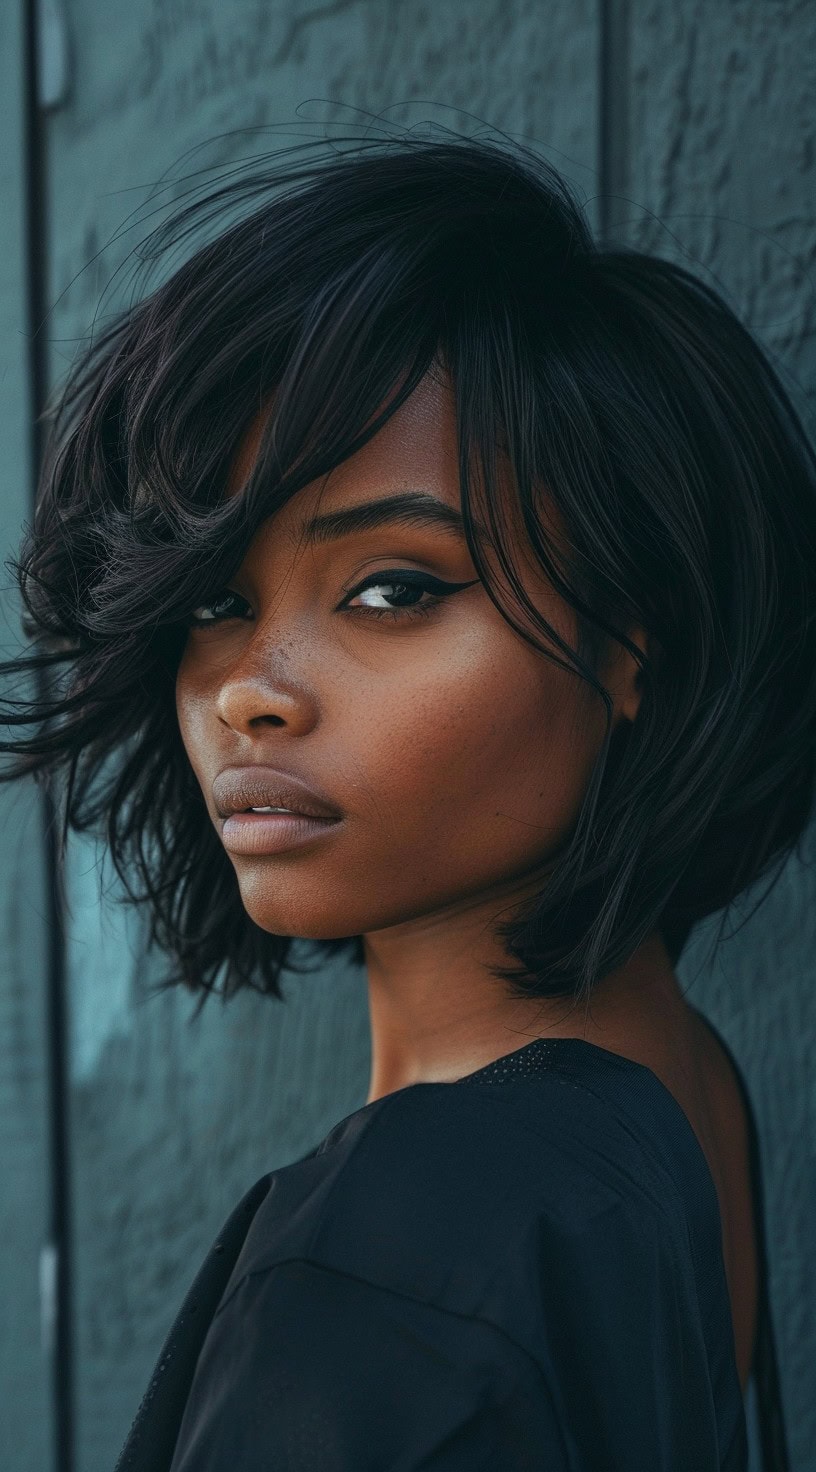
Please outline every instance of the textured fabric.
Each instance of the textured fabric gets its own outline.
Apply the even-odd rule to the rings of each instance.
[[[744,1407],[737,1374],[717,1196],[707,1162],[684,1112],[651,1070],[581,1039],[537,1040],[454,1084],[414,1084],[348,1115],[308,1156],[257,1181],[232,1216],[194,1283],[203,1304],[211,1275],[217,1272],[221,1297],[198,1318],[196,1334],[168,1339],[174,1384],[154,1378],[117,1467],[126,1472],[409,1472],[513,1472],[534,1468],[549,1472],[745,1472],[748,1461]],[[197,1313],[192,1289],[179,1317],[188,1326]],[[172,1458],[164,1451],[174,1415],[178,1431]],[[234,1225],[243,1207],[248,1228],[241,1241]],[[165,1438],[153,1445],[154,1421]]]

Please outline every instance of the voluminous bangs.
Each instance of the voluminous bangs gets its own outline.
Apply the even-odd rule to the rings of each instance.
[[[263,157],[182,205],[145,242],[143,258],[160,264],[192,240],[195,249],[171,275],[92,338],[48,407],[46,445],[32,522],[10,567],[19,585],[28,651],[0,665],[2,676],[34,676],[36,695],[7,701],[6,727],[29,726],[0,744],[14,759],[0,780],[62,781],[61,859],[69,829],[105,836],[128,902],[146,907],[151,938],[174,963],[158,988],[180,984],[227,997],[244,985],[281,998],[280,971],[295,964],[291,938],[269,935],[245,914],[234,869],[214,829],[180,738],[173,694],[188,612],[234,575],[260,525],[301,489],[357,451],[438,364],[455,390],[463,511],[471,553],[493,601],[522,638],[587,681],[610,715],[611,699],[598,677],[600,657],[617,641],[638,660],[643,693],[635,722],[608,729],[574,830],[541,894],[498,928],[512,965],[494,969],[516,997],[584,995],[658,926],[675,962],[692,925],[780,867],[801,836],[812,806],[816,741],[816,477],[813,450],[773,367],[722,298],[683,268],[633,250],[598,248],[567,182],[528,148],[454,136],[308,141]],[[576,613],[578,643],[571,649],[526,599],[510,549],[497,479],[502,456],[541,570]],[[242,435],[264,400],[272,405],[257,461],[239,496],[225,497],[227,478]],[[473,526],[487,526],[502,568],[502,593],[492,585]],[[348,947],[362,961],[359,936],[315,943],[320,954]],[[556,544],[547,531],[544,496],[567,532]],[[637,623],[649,632],[645,656],[626,634]]]

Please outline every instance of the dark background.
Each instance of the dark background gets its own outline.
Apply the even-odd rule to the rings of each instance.
[[[1,0],[0,34],[0,548],[13,554],[32,504],[37,409],[87,332],[102,293],[145,229],[124,223],[162,174],[195,145],[214,138],[206,159],[221,162],[274,145],[274,138],[233,131],[276,125],[282,141],[372,113],[390,126],[432,123],[465,132],[486,124],[534,145],[576,184],[600,233],[683,261],[719,287],[768,349],[813,432],[816,359],[814,336],[814,117],[816,113],[816,3],[764,0],[333,0]],[[117,884],[101,847],[73,841],[65,905],[55,891],[49,809],[33,787],[0,788],[0,1322],[0,1464],[11,1472],[111,1472],[166,1331],[204,1253],[233,1204],[259,1175],[306,1152],[339,1119],[364,1103],[370,1062],[364,980],[346,968],[288,981],[286,1006],[251,995],[208,1007],[194,1025],[189,996],[145,997],[145,984],[164,972],[162,956],[147,953],[143,920],[116,905]],[[794,1472],[816,1470],[814,1285],[811,1258],[816,1241],[815,878],[812,835],[760,912],[710,957],[711,924],[695,932],[679,967],[682,982],[730,1043],[749,1081],[759,1122],[766,1184],[772,1297]],[[17,603],[2,574],[2,646],[11,653],[20,637]]]

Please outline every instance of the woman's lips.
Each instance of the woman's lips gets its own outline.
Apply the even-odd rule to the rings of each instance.
[[[213,803],[219,816],[225,818],[257,808],[281,809],[320,819],[336,819],[342,815],[337,807],[295,773],[257,763],[248,766],[223,768],[216,776],[212,785]]]
[[[319,818],[297,813],[279,813],[271,814],[244,812],[232,814],[222,823],[221,836],[227,850],[233,853],[250,856],[285,852],[325,836],[343,821],[339,818]]]

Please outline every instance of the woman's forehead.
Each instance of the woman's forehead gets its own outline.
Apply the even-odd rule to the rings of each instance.
[[[455,402],[451,388],[428,373],[406,400],[366,444],[320,479],[321,497],[329,495],[341,505],[348,496],[360,500],[402,490],[426,490],[457,507],[460,502]],[[261,406],[242,435],[228,475],[227,496],[234,494],[244,485],[253,468],[273,406],[271,397]],[[381,401],[371,418],[380,413],[387,401]]]
[[[424,492],[459,510],[461,497],[455,394],[449,376],[434,363],[410,395],[366,444],[331,470],[296,493],[297,516],[318,510],[340,510],[350,505],[404,492]],[[527,573],[535,582],[539,570],[530,549],[518,496],[512,493],[513,472],[504,452],[498,449],[495,459],[496,482],[492,490],[501,507],[494,510],[506,546],[512,547],[521,564],[529,563]],[[269,395],[244,432],[229,474],[227,496],[235,494],[251,474],[274,403],[274,397]],[[535,495],[541,526],[551,546],[566,530],[551,495],[544,488]],[[486,529],[491,520],[471,487],[472,523]],[[371,416],[375,418],[387,404],[384,398]]]

